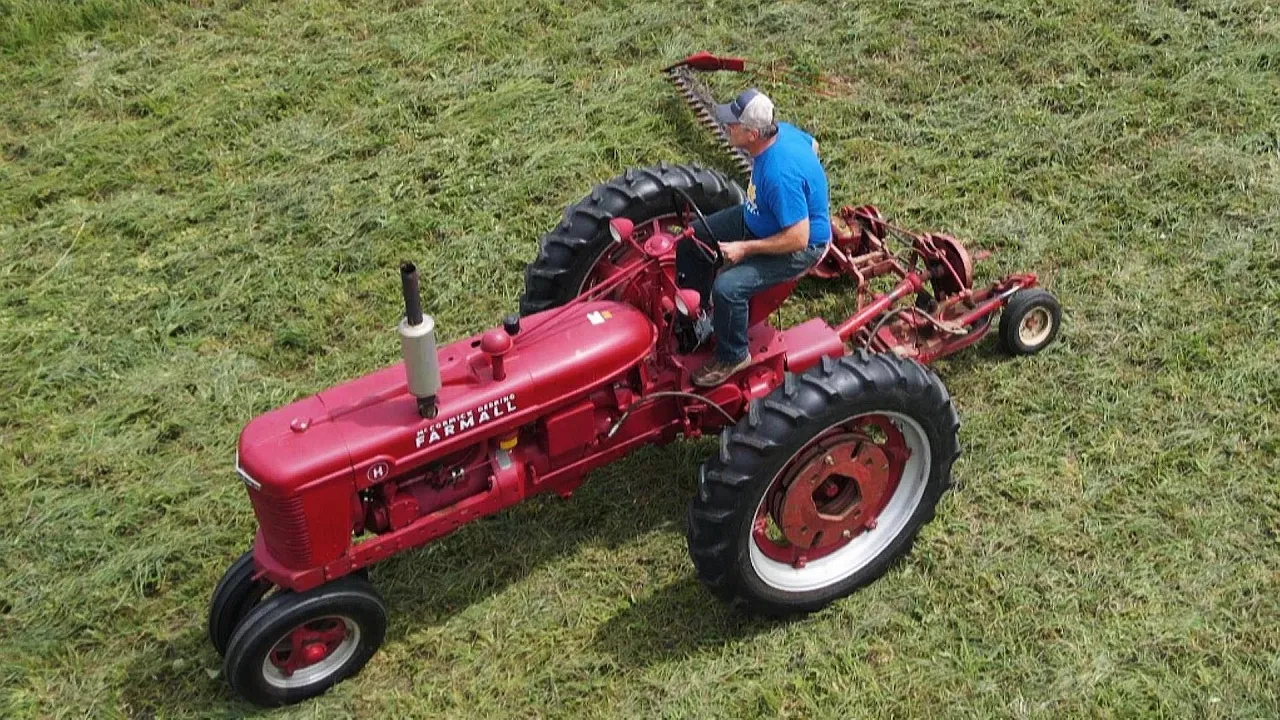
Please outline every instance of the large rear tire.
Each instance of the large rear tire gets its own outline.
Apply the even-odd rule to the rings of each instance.
[[[747,416],[721,433],[719,453],[703,464],[698,494],[691,501],[688,520],[688,548],[700,579],[716,596],[733,606],[768,615],[783,616],[814,611],[880,577],[910,549],[919,530],[933,518],[936,505],[950,484],[952,463],[958,456],[958,419],[946,389],[934,373],[919,363],[892,355],[861,352],[835,360],[829,358],[799,376],[788,374],[783,385],[750,406]]]
[[[525,269],[525,289],[520,299],[520,313],[527,315],[562,305],[580,294],[590,283],[593,269],[611,243],[608,224],[613,217],[624,217],[633,221],[637,227],[659,218],[676,216],[686,208],[674,189],[682,189],[704,214],[708,214],[744,202],[744,192],[734,181],[718,171],[696,165],[664,165],[627,170],[624,174],[597,186],[586,196],[566,209],[558,226],[540,239],[538,256]]]

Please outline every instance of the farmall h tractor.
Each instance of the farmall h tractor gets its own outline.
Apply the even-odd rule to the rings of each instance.
[[[979,341],[999,312],[999,342],[1011,354],[1034,354],[1054,340],[1061,319],[1058,304],[1031,274],[1010,275],[980,289],[973,288],[973,258],[960,241],[946,235],[910,233],[890,225],[873,206],[845,207],[833,214],[833,243],[811,274],[857,295],[857,311],[836,326],[817,318],[784,329],[769,320],[797,284],[793,280],[752,298],[749,337],[752,363],[717,388],[696,388],[689,375],[710,358],[714,339],[700,344],[687,330],[704,299],[677,284],[673,256],[682,242],[716,258],[719,248],[692,237],[692,218],[743,202],[742,188],[719,171],[692,165],[663,165],[629,171],[597,187],[566,211],[526,269],[520,313],[477,335],[438,346],[435,324],[420,306],[417,270],[409,263],[400,268],[406,314],[398,327],[404,362],[253,418],[240,435],[236,470],[246,486],[259,526],[252,548],[233,563],[213,592],[208,628],[211,642],[224,657],[224,675],[238,694],[259,705],[284,705],[311,697],[359,671],[383,642],[388,611],[365,573],[368,567],[542,492],[569,496],[591,470],[646,446],[718,433],[718,446],[702,465],[687,516],[687,547],[698,577],[717,598],[745,611],[782,616],[812,612],[874,580],[905,554],[948,487],[960,426],[947,390],[926,364]],[[700,54],[675,67],[683,73],[710,63]],[[870,289],[877,277],[896,282],[884,293]]]

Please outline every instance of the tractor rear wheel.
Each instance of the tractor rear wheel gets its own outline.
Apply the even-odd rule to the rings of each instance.
[[[647,223],[668,218],[679,221],[685,203],[674,190],[683,190],[705,215],[744,202],[743,190],[733,181],[718,171],[696,165],[664,165],[628,170],[624,174],[597,186],[585,197],[565,210],[561,222],[540,239],[538,255],[525,269],[525,288],[520,300],[520,313],[527,315],[562,305],[592,285],[605,264],[612,268],[626,264],[622,258],[610,258],[610,263],[601,262],[612,242],[608,224],[613,217],[624,217],[633,221],[639,233]]]
[[[688,547],[700,580],[716,595],[733,606],[768,615],[783,616],[814,611],[878,578],[898,559],[908,553],[919,530],[933,518],[937,503],[949,486],[953,461],[958,457],[958,419],[946,389],[934,373],[917,362],[892,355],[860,352],[835,360],[829,358],[799,376],[788,374],[783,385],[750,406],[747,416],[721,433],[719,453],[705,462],[688,517]]]
[[[242,620],[228,643],[223,668],[225,677],[238,694],[257,705],[268,707],[295,703],[323,693],[333,685],[358,672],[382,644],[387,626],[387,612],[383,601],[371,584],[360,575],[350,575],[302,593],[282,591],[259,605]]]

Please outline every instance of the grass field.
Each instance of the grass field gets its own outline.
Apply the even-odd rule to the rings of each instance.
[[[938,366],[963,418],[957,487],[906,561],[874,586],[812,617],[785,625],[743,618],[724,609],[696,583],[684,546],[683,513],[708,442],[651,449],[596,473],[571,502],[541,498],[373,569],[393,615],[387,644],[358,678],[274,717],[1280,717],[1280,93],[1280,8],[1267,0],[882,2],[676,2],[604,0],[0,1],[0,717],[213,717],[254,712],[231,697],[204,633],[207,597],[226,565],[248,546],[255,522],[231,461],[238,429],[255,414],[398,360],[396,262],[418,259],[443,340],[479,331],[516,306],[523,266],[564,206],[628,166],[690,160],[728,167],[660,78],[658,67],[699,48],[785,63],[795,82],[765,72],[717,81],[722,96],[750,82],[773,94],[783,115],[820,138],[837,204],[872,202],[909,226],[945,229],[998,253],[982,274],[1037,271],[1065,305],[1062,341],[1036,358],[1008,360],[989,341]],[[785,308],[786,319],[843,317],[852,296],[807,282]]]

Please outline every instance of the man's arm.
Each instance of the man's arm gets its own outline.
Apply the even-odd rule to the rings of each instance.
[[[807,216],[798,222],[767,238],[721,244],[721,249],[730,264],[737,263],[747,256],[761,254],[784,254],[803,250],[808,246],[810,223]]]
[[[750,255],[765,254],[783,254],[801,251],[808,246],[810,227],[804,181],[794,174],[788,173],[781,177],[775,177],[758,187],[758,201],[768,207],[783,229],[778,233],[762,239],[723,244],[722,248],[727,262],[735,263]]]

